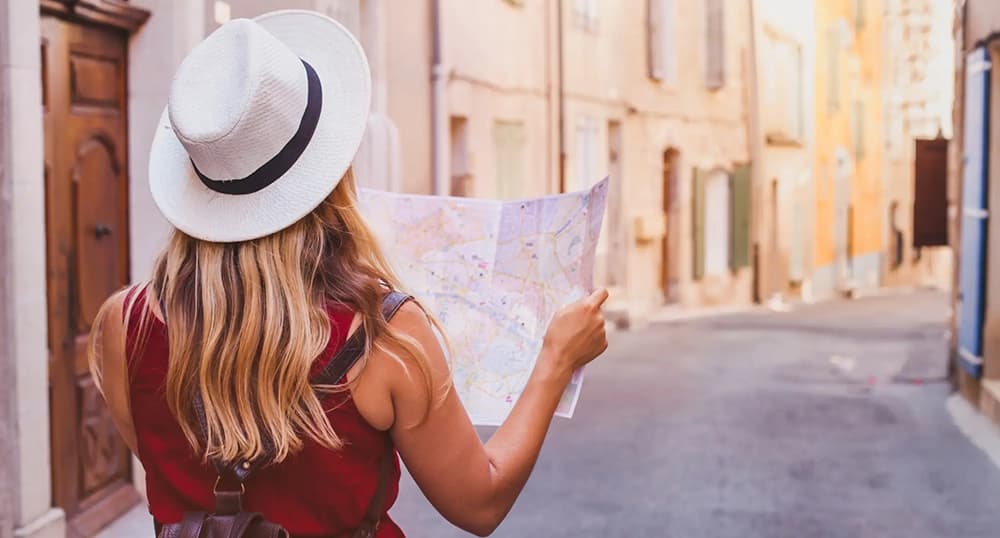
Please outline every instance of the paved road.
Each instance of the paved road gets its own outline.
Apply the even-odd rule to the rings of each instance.
[[[1000,471],[958,431],[944,408],[950,389],[944,381],[944,297],[931,292],[811,306],[788,313],[755,313],[646,328],[613,335],[609,354],[590,369],[575,419],[556,421],[532,479],[496,537],[858,538],[996,538],[1000,532]],[[463,536],[440,518],[408,480],[392,513],[413,538]]]

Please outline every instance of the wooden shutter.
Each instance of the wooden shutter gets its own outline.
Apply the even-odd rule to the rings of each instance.
[[[673,0],[647,0],[648,50],[649,77],[657,81],[671,83],[676,79],[677,63],[675,41],[675,29]]]
[[[693,279],[698,280],[704,276],[705,270],[705,184],[708,173],[695,167],[692,178],[692,216],[693,222],[692,231],[693,235],[692,240],[693,250],[692,254],[693,264]]]
[[[852,123],[854,150],[855,159],[859,161],[863,159],[865,154],[865,108],[863,100],[855,100],[852,112]]]
[[[914,201],[913,210],[913,247],[948,246],[947,154],[948,150],[948,139],[936,139],[934,140],[916,140]]]
[[[664,59],[663,51],[661,46],[662,40],[661,34],[663,21],[662,0],[647,0],[647,24],[648,28],[647,43],[647,50],[649,74],[650,78],[657,81],[661,81],[665,80]]]
[[[839,26],[833,22],[827,29],[828,43],[828,52],[827,56],[828,70],[828,86],[827,91],[828,111],[831,113],[836,112],[839,108],[840,76],[840,58],[841,46]]]
[[[706,84],[709,89],[720,89],[725,83],[725,41],[723,0],[707,0],[706,5]]]
[[[508,199],[523,196],[524,166],[524,158],[523,154],[524,140],[523,124],[519,122],[503,121],[496,121],[494,129],[496,160],[496,188],[497,196],[502,199]]]
[[[750,266],[750,219],[751,197],[751,169],[748,164],[737,168],[730,177],[731,212],[730,221],[731,228],[730,237],[730,267],[734,270]]]

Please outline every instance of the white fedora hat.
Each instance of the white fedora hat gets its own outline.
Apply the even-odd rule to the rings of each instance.
[[[153,199],[167,220],[182,232],[199,239],[216,242],[245,241],[269,235],[289,226],[311,212],[332,192],[351,163],[364,135],[371,99],[371,75],[362,47],[347,29],[329,17],[310,11],[288,10],[269,13],[254,19],[237,19],[224,24],[190,52],[177,71],[150,150],[149,179]]]

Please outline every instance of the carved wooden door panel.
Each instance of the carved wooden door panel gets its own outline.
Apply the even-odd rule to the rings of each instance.
[[[128,282],[128,227],[126,81],[126,34],[122,31],[72,23],[50,17],[42,17],[42,85],[44,108],[49,359],[54,503],[68,513],[70,536],[90,536],[138,501],[131,482],[130,457],[87,369],[86,344],[91,322],[105,298]]]

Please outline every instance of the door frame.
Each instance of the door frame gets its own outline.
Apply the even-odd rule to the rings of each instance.
[[[128,142],[128,71],[129,35],[139,29],[151,15],[150,11],[116,0],[41,0],[39,4],[41,17],[57,19],[68,24],[108,30],[123,35],[124,48],[122,106],[125,114],[124,159],[120,164],[123,168],[123,189],[127,192],[129,183],[128,164],[129,153]],[[67,520],[67,536],[86,536],[94,533],[116,516],[121,507],[134,504],[140,498],[131,483],[131,473],[129,483],[110,491],[107,495],[87,503],[86,510]],[[50,441],[50,456],[52,491],[52,504],[61,508],[72,496],[66,493],[69,486],[67,473],[80,473],[79,467],[63,465],[64,454],[57,453],[57,448],[63,445],[52,442],[61,433],[53,432]],[[75,405],[61,403],[53,394],[48,417],[50,428],[55,427],[57,414],[66,414],[69,409],[79,418],[80,409]],[[56,364],[49,358],[49,376],[51,388],[53,380],[71,376],[75,379],[74,371],[68,372],[63,370],[73,367],[72,363]],[[53,351],[52,330],[59,330],[50,322],[48,341],[50,358]],[[127,279],[129,265],[128,242],[125,238],[125,270]],[[121,202],[125,204],[124,220],[129,223],[127,195]],[[47,315],[51,320],[52,305],[48,304]],[[42,77],[47,76],[43,60]],[[45,237],[47,244],[51,237],[46,231]]]

